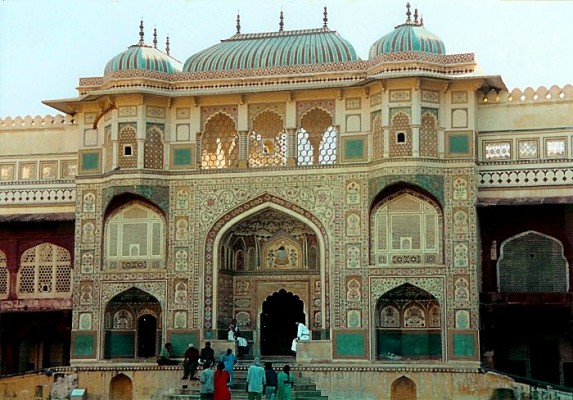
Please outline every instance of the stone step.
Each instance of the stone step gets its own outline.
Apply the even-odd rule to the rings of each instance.
[[[295,386],[293,390],[293,400],[328,400],[328,396],[322,395],[320,391],[316,389],[316,385],[308,377],[302,376],[300,372],[293,371],[295,379]],[[231,398],[234,400],[244,400],[249,399],[246,390],[246,382],[247,370],[252,364],[252,360],[242,360],[236,364],[234,371],[234,384],[231,390]],[[200,385],[198,381],[181,381],[181,388],[173,388],[163,395],[163,400],[188,400],[200,398]],[[279,372],[285,364],[293,365],[292,359],[286,360],[273,358],[272,360],[267,359],[263,361],[271,361],[276,371]]]

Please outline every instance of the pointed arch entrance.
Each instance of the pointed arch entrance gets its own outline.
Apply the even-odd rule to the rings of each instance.
[[[296,336],[297,330],[295,322],[300,321],[306,321],[303,301],[297,296],[283,289],[274,293],[266,298],[262,305],[262,312],[260,316],[261,355],[292,355],[291,348],[292,339]]]
[[[244,337],[251,342],[254,355],[261,355],[263,305],[268,297],[281,290],[295,294],[303,301],[307,326],[319,336],[328,329],[328,314],[323,311],[329,307],[329,275],[324,273],[328,250],[326,246],[326,231],[321,222],[311,213],[283,199],[266,194],[255,198],[221,217],[207,234],[205,248],[212,249],[213,253],[207,253],[205,259],[205,304],[213,304],[215,308],[212,313],[210,306],[206,305],[204,327],[209,330],[214,323],[219,339],[226,339],[229,325],[234,318]],[[209,290],[209,282],[213,282],[214,290]],[[264,351],[275,351],[276,343],[270,349]],[[212,301],[208,293],[214,293]],[[213,273],[211,281],[209,271]]]

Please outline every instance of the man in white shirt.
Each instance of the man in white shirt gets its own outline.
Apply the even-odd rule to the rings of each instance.
[[[297,321],[296,323],[297,327],[297,337],[293,340],[291,348],[292,352],[296,352],[296,348],[298,341],[306,341],[310,340],[310,332],[307,326],[302,322]]]

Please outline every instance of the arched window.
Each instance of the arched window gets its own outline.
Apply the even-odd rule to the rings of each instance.
[[[427,198],[409,190],[403,190],[387,198],[373,209],[371,220],[371,253],[373,261],[376,265],[403,265],[438,264],[442,262],[441,251],[441,238],[442,216],[441,211],[436,204]]]
[[[43,243],[27,250],[22,254],[18,274],[18,296],[21,298],[31,298],[44,297],[48,298],[57,297],[69,297],[71,293],[72,274],[70,253],[64,248],[48,243]]]
[[[287,135],[284,128],[283,118],[274,111],[266,110],[256,116],[252,122],[252,129],[249,135],[249,166],[254,167],[263,166],[286,165],[287,159]]]
[[[239,141],[235,126],[235,121],[229,116],[223,113],[217,113],[208,120],[205,125],[205,129],[201,137],[201,168],[205,169],[224,168],[234,167],[238,166],[239,154]]]
[[[564,255],[562,244],[555,238],[533,231],[528,231],[517,235],[503,242],[501,246],[501,254],[498,263],[498,286],[500,292],[551,292],[564,293],[569,291],[569,270],[567,260]]]
[[[332,117],[328,112],[319,108],[315,108],[305,113],[301,120],[301,127],[298,131],[297,136],[297,161],[298,165],[315,165],[320,164],[325,165],[330,164],[334,164],[336,161],[338,138],[338,133],[334,127]]]
[[[158,212],[151,208],[138,203],[131,203],[114,214],[107,220],[105,232],[105,269],[123,270],[146,269],[159,269],[165,267],[165,223],[163,218]]]

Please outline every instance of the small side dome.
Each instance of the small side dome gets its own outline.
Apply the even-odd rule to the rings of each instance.
[[[410,5],[408,2],[407,7],[407,19],[404,24],[396,26],[394,31],[391,32],[379,39],[371,46],[368,59],[372,59],[382,54],[410,52],[420,52],[440,55],[444,55],[446,52],[444,43],[438,36],[425,29],[423,25],[423,19],[418,20],[418,10],[415,8],[414,16],[414,20],[411,19]]]
[[[278,32],[240,34],[240,19],[237,15],[237,31],[235,35],[189,57],[183,67],[183,72],[195,73],[200,72],[245,69],[264,69],[268,68],[351,62],[359,60],[354,47],[335,31],[330,30],[327,26],[326,8],[324,9],[323,28],[287,31],[284,28],[282,11]]]
[[[112,58],[106,65],[104,71],[104,76],[116,71],[125,70],[146,70],[171,74],[181,72],[181,63],[169,55],[169,37],[167,40],[166,53],[157,49],[157,38],[156,31],[154,31],[154,46],[146,45],[143,39],[143,22],[140,23],[140,39],[138,43],[131,46],[125,51]]]

